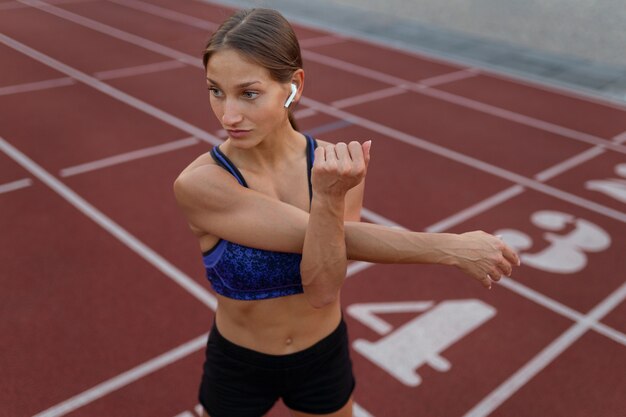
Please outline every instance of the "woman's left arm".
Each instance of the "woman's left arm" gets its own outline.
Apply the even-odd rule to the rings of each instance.
[[[344,221],[359,221],[363,195],[364,179],[369,159],[370,141],[362,145],[357,142],[352,142],[348,145],[341,143],[317,147],[315,154],[315,161],[312,172],[313,198],[302,252],[301,273],[304,292],[312,306],[320,308],[335,301],[345,278],[347,267],[347,258],[344,228]]]

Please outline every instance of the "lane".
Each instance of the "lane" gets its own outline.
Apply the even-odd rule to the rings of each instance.
[[[481,417],[489,415],[514,394],[550,364],[581,337],[588,329],[588,324],[583,322],[575,324],[571,327],[503,383],[463,416],[466,417]],[[583,402],[584,406],[580,407],[580,401],[575,401],[576,407],[566,407],[576,415],[584,416],[582,411],[589,410],[597,412],[598,408],[611,410],[610,415],[614,411],[621,412],[626,404],[623,398],[617,399],[613,395],[608,402],[607,397],[603,394],[599,403],[590,398],[586,392]],[[626,298],[626,282],[600,303],[589,313],[588,317],[597,320],[601,319]],[[626,355],[622,348],[610,364],[605,364],[604,369],[613,369],[618,364],[626,362]],[[576,390],[580,390],[589,385],[588,383],[581,386],[580,382],[581,378],[577,378]],[[504,417],[506,409],[502,409],[497,413]],[[595,368],[592,375],[597,377],[599,368]],[[540,409],[545,412],[547,408],[553,408],[545,405]],[[592,350],[597,352],[599,346],[594,346]],[[558,407],[560,413],[565,407]],[[552,402],[552,398],[548,396],[548,402]],[[544,374],[544,378],[549,377],[548,373]],[[589,351],[584,354],[588,356]]]
[[[160,62],[164,59],[156,53],[135,47],[124,42],[112,40],[111,37],[60,19],[51,19],[49,14],[30,7],[4,11],[0,15],[0,25],[3,34],[13,37],[31,45],[35,45],[39,48],[65,62],[71,62],[76,68],[89,73],[131,66]],[[30,22],[26,26],[21,22]],[[68,42],[73,46],[68,48]]]
[[[5,395],[1,409],[4,415],[19,416],[30,415],[67,398],[68,394],[81,391],[163,352],[206,330],[208,317],[206,305],[214,302],[205,289],[196,284],[198,302],[193,301],[174,280],[183,281],[189,290],[190,280],[131,236],[42,169],[26,159],[0,139],[0,149],[19,160],[38,182],[36,186],[7,194],[0,194],[0,228],[4,231],[0,240],[0,261],[3,266],[0,281],[2,292],[0,331],[5,337],[0,338],[1,362],[3,376],[0,386]],[[128,250],[131,245],[144,259]],[[77,209],[87,216],[78,215]]]

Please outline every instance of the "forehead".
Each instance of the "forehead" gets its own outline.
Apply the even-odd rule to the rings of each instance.
[[[209,60],[207,64],[207,77],[219,83],[239,83],[248,81],[253,78],[262,81],[270,81],[270,73],[266,68],[248,58],[241,53],[232,49],[226,49],[214,53]]]

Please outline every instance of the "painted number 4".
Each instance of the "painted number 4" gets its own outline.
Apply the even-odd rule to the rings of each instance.
[[[587,264],[587,252],[599,252],[607,249],[610,245],[611,239],[608,233],[598,226],[586,220],[578,218],[572,215],[558,211],[543,210],[531,214],[531,222],[537,227],[546,231],[542,236],[549,244],[546,248],[538,252],[533,253],[525,252],[533,246],[533,241],[528,235],[520,231],[512,229],[502,229],[493,233],[502,236],[505,242],[519,251],[522,264],[552,273],[569,274],[581,271]]]

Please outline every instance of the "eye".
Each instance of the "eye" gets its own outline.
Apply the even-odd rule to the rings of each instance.
[[[246,99],[253,100],[258,97],[259,93],[255,91],[244,91],[242,94],[242,96]]]
[[[222,95],[222,91],[215,87],[209,87],[208,89],[211,95],[215,97],[221,97]]]

